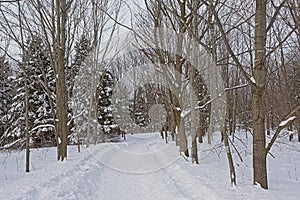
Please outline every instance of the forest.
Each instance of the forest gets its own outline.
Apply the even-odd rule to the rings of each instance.
[[[210,145],[221,141],[226,151],[229,169],[231,185],[236,185],[236,171],[232,151],[239,153],[235,143],[240,140],[241,133],[252,141],[253,184],[268,190],[268,176],[267,157],[273,157],[272,148],[279,137],[286,137],[290,143],[300,142],[300,0],[237,0],[100,0],[0,0],[0,151],[24,150],[26,162],[25,172],[30,172],[30,149],[46,147],[57,147],[57,160],[63,161],[68,158],[68,147],[76,144],[79,153],[85,147],[99,144],[126,141],[126,136],[144,133],[157,133],[167,143],[173,143],[178,149],[178,154],[195,164],[201,163],[199,146],[206,144]]]

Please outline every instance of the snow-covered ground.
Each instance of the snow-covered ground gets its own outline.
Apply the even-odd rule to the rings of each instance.
[[[245,162],[240,161],[235,151],[233,151],[237,177],[237,186],[230,186],[228,165],[224,148],[216,144],[212,146],[201,146],[200,155],[200,165],[194,165],[179,156],[178,149],[173,142],[166,144],[160,138],[158,133],[150,134],[128,135],[127,141],[118,143],[102,144],[91,146],[87,149],[83,148],[81,153],[77,154],[77,147],[73,146],[68,147],[68,160],[63,162],[56,161],[56,148],[31,149],[31,173],[24,173],[24,152],[0,152],[0,199],[89,199],[112,200],[132,200],[136,199],[167,200],[172,199],[176,200],[193,199],[197,200],[206,199],[210,200],[217,199],[299,199],[300,193],[300,143],[295,141],[289,142],[283,137],[278,140],[271,152],[275,157],[268,156],[269,182],[270,190],[264,190],[252,184],[251,141],[245,139],[244,134],[237,135],[241,140],[235,140],[236,146]]]

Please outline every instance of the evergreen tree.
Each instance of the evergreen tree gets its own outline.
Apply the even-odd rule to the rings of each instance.
[[[14,140],[18,138],[23,138],[23,134],[25,129],[25,89],[24,85],[25,81],[25,76],[24,72],[20,72],[16,74],[16,78],[13,81],[15,85],[16,89],[16,95],[13,97],[11,106],[9,110],[9,111],[12,115],[12,123],[11,130],[5,135],[7,142],[13,142],[8,139],[11,138]]]
[[[91,41],[84,35],[82,35],[79,41],[75,45],[75,54],[72,63],[67,70],[67,80],[68,100],[69,98],[68,107],[68,121],[69,119],[68,126],[71,136],[70,140],[78,144],[79,140],[83,140],[83,138],[79,138],[79,133],[85,130],[85,124],[77,126],[79,130],[75,130],[74,122],[81,124],[84,120],[84,116],[80,116],[78,119],[74,119],[74,115],[78,115],[85,109],[83,105],[87,105],[87,102],[83,103],[86,97],[85,95],[89,87],[83,88],[89,84],[83,84],[90,79],[86,77],[88,76],[89,72],[88,66],[85,65],[85,62],[88,56],[92,49],[91,45]],[[76,91],[76,94],[74,94],[74,87]]]
[[[69,100],[73,95],[73,90],[75,79],[76,76],[78,75],[80,68],[91,51],[92,50],[91,43],[90,39],[89,39],[84,35],[82,35],[80,40],[75,44],[75,53],[73,61],[71,65],[69,67],[68,65],[67,74],[67,78],[68,92]]]
[[[26,48],[23,55],[23,62],[20,66],[20,72],[15,80],[15,82],[17,89],[17,94],[13,99],[13,103],[11,107],[10,112],[14,113],[13,128],[11,134],[18,137],[23,137],[24,129],[25,110],[24,106],[25,92],[25,81],[27,78],[29,97],[28,95],[29,103],[29,131],[31,134],[31,138],[35,145],[41,145],[47,143],[53,144],[55,136],[54,122],[55,108],[55,97],[54,93],[55,89],[55,80],[54,71],[51,65],[47,49],[41,38],[36,36],[28,40]]]
[[[13,80],[12,71],[10,68],[9,64],[5,59],[4,57],[0,57],[0,137],[2,137],[10,128],[11,118],[11,114],[7,111],[9,111],[10,104],[12,103],[12,99],[14,91],[14,87],[12,81]]]
[[[101,76],[100,81],[97,87],[98,101],[98,122],[101,126],[103,132],[106,137],[114,137],[116,132],[115,130],[118,129],[117,125],[113,118],[113,113],[112,96],[113,92],[114,80],[113,75],[108,71],[104,71]]]

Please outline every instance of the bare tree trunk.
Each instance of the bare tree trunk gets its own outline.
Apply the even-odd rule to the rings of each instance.
[[[27,76],[26,74],[25,83],[25,126],[26,142],[25,164],[25,172],[29,172],[30,158],[29,141],[30,136],[29,133],[29,122],[28,124],[29,116],[29,109],[28,92]]]
[[[80,136],[77,132],[77,149],[79,154],[81,151],[81,146],[80,148],[81,143],[80,140]]]
[[[198,136],[198,141],[199,143],[203,143],[203,137],[205,133],[205,127],[204,116],[203,116],[204,114],[200,112],[199,121]]]
[[[270,92],[267,86],[266,87],[266,92],[265,97],[266,95],[265,108],[265,120],[266,132],[269,137],[271,133],[270,126],[270,115],[269,117],[270,110],[270,106],[269,106],[271,103],[269,99],[271,98],[269,96]]]
[[[225,147],[226,152],[228,160],[228,161],[230,172],[231,185],[236,185],[236,177],[234,165],[232,156],[228,140],[228,137],[226,129],[226,123],[225,121],[222,132],[222,136]]]
[[[229,131],[229,135],[231,136],[233,132],[233,112],[232,105],[229,105],[232,103],[228,103],[228,100],[227,102],[228,106],[227,104],[228,119]]]
[[[274,110],[275,109],[271,108],[271,115],[270,113],[271,117],[270,115],[271,120],[270,118],[271,124],[270,127],[271,125],[271,130],[274,130],[275,126],[274,117]]]
[[[99,97],[99,93],[100,93],[96,86],[95,98],[94,107],[95,111],[94,112],[94,134],[93,132],[94,145],[96,145],[98,140],[98,133],[100,124],[98,122],[98,107]]]
[[[192,163],[194,163],[199,164],[198,157],[197,141],[197,137],[196,120],[197,120],[195,108],[196,104],[193,91],[194,90],[190,89],[189,96],[190,100],[191,118],[191,125],[190,130],[192,138]],[[191,65],[189,70],[190,82],[191,88],[193,84],[194,83],[195,69],[198,65],[198,58],[197,54],[199,53],[199,49],[197,48],[197,44],[193,43],[192,46],[192,51],[191,55],[192,65]],[[198,2],[197,1],[193,1],[193,8],[192,13],[193,15],[192,30],[194,37],[198,38],[198,34],[197,28],[198,30],[197,13],[197,6]]]
[[[233,117],[233,129],[232,142],[234,142],[234,137],[235,139],[234,135],[236,130],[237,117],[238,97],[238,92],[236,89],[234,92],[234,102]],[[240,70],[236,69],[235,81],[235,85],[238,85],[239,83],[239,71]]]
[[[171,133],[172,141],[175,141],[175,138],[177,142],[176,136],[176,132],[175,134],[176,127],[175,112],[174,113],[173,109],[171,109],[170,120],[169,124]],[[168,93],[168,95],[170,103],[173,104],[172,98],[172,94],[170,90],[168,90],[169,95]]]
[[[57,142],[58,142],[57,146],[58,150],[58,160],[63,161],[67,156],[68,131],[67,124],[67,93],[66,89],[65,66],[65,57],[66,27],[67,13],[66,4],[66,0],[56,0],[56,13],[57,17],[56,24],[56,29],[55,48],[57,56],[56,60],[56,94],[57,116],[56,120],[57,126]]]
[[[160,131],[161,138],[164,139],[164,127],[163,125]]]
[[[102,125],[101,130],[101,142],[104,143],[105,143],[105,135],[104,130]]]
[[[208,78],[210,83],[208,83],[211,89],[210,92],[211,92],[210,96],[217,96],[216,91],[218,87],[217,73],[217,69],[216,67],[212,67],[213,65],[217,63],[217,62],[216,41],[213,12],[214,8],[214,4],[213,0],[209,0],[209,19],[208,23],[209,45],[211,47],[210,52],[212,60],[209,59],[208,63],[211,65],[209,68],[209,76]],[[212,144],[211,143],[213,139],[213,132],[214,134],[216,128],[214,125],[214,121],[213,119],[214,117],[210,111],[210,124],[207,133],[208,144]]]
[[[198,153],[197,142],[197,138],[195,137],[196,138],[192,138],[192,163],[199,164]]]
[[[298,43],[300,46],[300,39],[299,35],[300,31],[300,14],[299,10],[300,6],[300,1],[293,0],[289,2],[290,4],[291,13],[293,14],[294,21],[297,29],[298,35]],[[298,134],[298,142],[300,142],[300,124],[299,119],[295,126],[299,128],[297,130]],[[298,123],[298,127],[297,125]]]
[[[226,113],[225,118],[227,117],[229,122],[229,134],[232,135],[233,140],[234,142],[234,134],[235,130],[233,130],[234,125],[235,121],[236,104],[235,103],[236,99],[233,99],[232,95],[237,93],[237,90],[233,91],[227,91],[226,96],[226,104],[227,102],[226,109]],[[225,119],[221,132],[222,140],[224,143],[225,148],[229,166],[230,174],[231,185],[236,185],[236,177],[234,165],[232,156],[228,140],[227,129],[227,123]],[[228,88],[230,87],[229,74],[229,68],[228,61],[226,58],[226,68],[223,68],[223,72],[224,76],[223,78],[225,82],[226,86],[224,87]],[[234,80],[233,84],[237,85],[238,80]],[[236,77],[234,78],[238,79],[237,78],[238,73],[236,73]],[[237,96],[236,94],[235,97]]]
[[[255,82],[252,86],[252,107],[253,129],[253,168],[254,184],[260,184],[261,188],[268,189],[267,173],[266,160],[266,154],[265,143],[266,145],[265,132],[265,100],[266,71],[265,61],[266,63],[266,4],[266,0],[256,0],[255,30],[255,60],[253,72]]]
[[[165,136],[165,142],[168,143],[168,125],[165,124],[164,126]]]
[[[26,138],[25,145],[25,172],[29,172],[30,170],[30,153],[29,144],[30,140],[29,127],[29,101],[28,82],[28,72],[25,67],[23,62],[23,64],[22,67],[25,74],[25,134]],[[19,1],[17,2],[18,8],[18,16],[19,24],[21,39],[21,47],[24,54],[25,43],[24,45],[24,39],[22,22],[21,15],[21,6]]]
[[[186,0],[182,0],[184,1],[178,1],[180,8],[180,20],[181,18],[179,31],[177,35],[176,54],[176,59],[175,70],[178,72],[174,75],[176,76],[176,81],[177,87],[175,92],[176,92],[174,103],[176,109],[175,114],[176,123],[179,139],[180,152],[185,154],[185,156],[189,156],[187,141],[187,139],[185,133],[184,120],[181,116],[182,108],[180,104],[181,99],[177,99],[182,97],[181,92],[182,94],[182,87],[181,78],[182,72],[183,58],[182,54],[183,44],[183,33],[185,32],[182,32],[185,27],[186,15]]]
[[[298,130],[297,128],[298,136],[298,142],[300,142],[300,122],[298,122]]]
[[[179,141],[180,153],[182,153],[186,156],[189,157],[189,153],[188,149],[187,140],[185,133],[184,120],[180,115],[181,112],[179,111],[177,111],[176,114],[177,115],[176,118],[178,120],[176,124],[178,131],[178,137]]]
[[[266,121],[267,135],[271,136],[270,135],[270,123],[269,112],[267,112],[266,117]]]
[[[245,134],[247,140],[248,138],[249,124],[249,119],[247,114],[246,113],[244,125],[245,129]],[[246,98],[246,102],[248,100],[247,96]]]
[[[198,164],[199,164],[198,159],[197,141],[196,125],[195,121],[197,118],[196,119],[195,107],[194,103],[195,105],[194,95],[192,91],[190,89],[190,93],[189,95],[190,99],[191,113],[191,125],[190,130],[192,138],[192,162]],[[194,66],[191,66],[190,69],[190,82],[193,83],[194,79]],[[196,49],[193,49],[193,55],[195,61],[196,59]]]
[[[92,3],[92,10],[93,30],[93,50],[91,68],[91,80],[90,97],[89,101],[88,118],[87,137],[87,141],[86,146],[88,147],[90,142],[91,134],[91,129],[93,130],[95,124],[94,120],[98,119],[93,117],[95,116],[94,112],[98,109],[97,106],[98,102],[96,101],[97,99],[96,94],[97,96],[97,85],[96,81],[99,79],[96,77],[97,71],[96,72],[98,61],[98,47],[99,39],[98,41],[99,31],[99,26],[98,11],[97,7],[98,1],[91,1]]]

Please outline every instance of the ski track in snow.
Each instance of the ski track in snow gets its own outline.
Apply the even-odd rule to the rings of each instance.
[[[63,199],[61,200],[68,199],[85,199],[92,194],[95,199],[101,199],[94,191],[98,190],[99,185],[97,185],[98,181],[97,176],[100,180],[101,176],[101,170],[93,164],[93,156],[90,154],[82,160],[75,166],[71,168],[64,174],[60,174],[56,176],[49,181],[40,186],[37,186],[26,194],[26,199]],[[103,149],[98,149],[98,154],[101,150],[101,154],[109,153],[110,148],[105,147],[107,148]]]
[[[280,189],[270,191],[262,190],[257,186],[242,184],[235,187],[230,187],[227,166],[224,166],[224,162],[216,161],[214,165],[209,161],[202,161],[200,165],[193,165],[179,156],[178,148],[171,142],[166,145],[157,132],[157,134],[128,135],[127,141],[120,143],[103,144],[94,146],[92,145],[87,149],[84,148],[81,154],[76,154],[74,146],[72,152],[67,161],[61,162],[55,162],[54,153],[53,148],[50,154],[54,157],[47,160],[42,167],[33,170],[29,173],[18,177],[18,173],[8,175],[7,184],[0,183],[0,199],[13,199],[24,200],[47,199],[63,200],[67,199],[112,200],[185,200],[207,200],[236,199],[284,199],[283,196],[279,198]],[[213,169],[208,169],[213,165]],[[14,188],[14,192],[10,191]]]
[[[149,152],[156,152],[157,144],[166,145],[156,137],[150,138],[137,138],[128,136],[129,140],[127,144],[100,145],[95,147],[91,146],[89,153],[82,158],[76,165],[71,167],[63,173],[58,172],[58,174],[48,180],[46,173],[42,184],[33,186],[28,191],[28,186],[23,189],[24,194],[18,194],[15,199],[55,199],[59,200],[72,199],[107,199],[111,200],[128,199],[132,200],[145,199],[171,199],[178,200],[201,199],[221,199],[212,192],[207,186],[203,185],[199,182],[195,182],[195,178],[184,170],[175,162],[166,167],[162,164],[162,169],[157,169],[157,166],[161,166],[161,161],[169,156],[162,151],[157,153],[161,156],[157,157],[155,153],[151,156],[157,164],[152,172],[146,168],[144,173],[141,172],[137,174],[116,169],[109,167],[111,161],[115,165],[115,160],[120,160],[120,165],[126,165],[126,162],[121,163],[124,155],[124,151],[131,153],[139,154],[138,159],[142,167],[149,162],[149,156],[144,157]],[[195,184],[197,187],[198,193],[191,190]],[[123,148],[115,148],[115,146],[120,146]],[[132,161],[127,160],[129,164]]]

